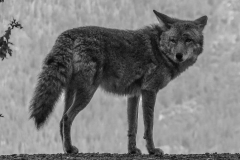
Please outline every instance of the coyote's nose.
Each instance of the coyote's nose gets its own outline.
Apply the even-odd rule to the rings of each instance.
[[[183,60],[183,54],[181,53],[177,53],[176,55],[176,59],[180,62],[184,61]]]

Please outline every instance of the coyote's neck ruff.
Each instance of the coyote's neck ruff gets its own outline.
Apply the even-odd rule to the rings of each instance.
[[[58,38],[51,51],[45,59],[43,65],[30,107],[31,116],[35,121],[37,128],[41,127],[47,119],[53,110],[55,104],[64,89],[65,91],[65,107],[63,116],[60,125],[60,132],[64,148],[64,152],[71,153],[77,153],[78,149],[72,145],[70,133],[71,125],[75,117],[80,111],[86,107],[98,87],[115,94],[128,96],[128,120],[129,126],[128,135],[129,139],[128,148],[128,153],[141,154],[140,150],[136,146],[137,122],[137,115],[139,99],[142,95],[143,114],[145,130],[144,137],[146,140],[149,154],[162,155],[162,151],[154,146],[152,133],[153,127],[153,114],[156,97],[157,92],[164,87],[173,79],[190,66],[196,62],[198,56],[202,53],[203,47],[203,37],[202,32],[207,22],[207,17],[204,16],[193,21],[188,21],[171,18],[154,10],[159,23],[139,30],[121,30],[90,26],[77,28],[65,31]]]

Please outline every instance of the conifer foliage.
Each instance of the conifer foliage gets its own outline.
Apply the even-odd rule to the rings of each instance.
[[[23,28],[21,24],[13,18],[13,19],[10,23],[8,29],[6,30],[4,35],[0,37],[0,56],[2,59],[3,61],[4,57],[5,59],[8,53],[11,57],[12,55],[12,50],[9,45],[10,45],[14,44],[9,41],[12,29],[17,28],[21,29]],[[4,2],[4,0],[0,0],[0,4],[2,2]]]

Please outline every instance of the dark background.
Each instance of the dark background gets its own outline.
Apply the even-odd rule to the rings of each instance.
[[[159,92],[155,109],[154,132],[155,145],[162,148],[166,153],[185,153],[228,152],[232,153],[240,151],[240,71],[240,0],[234,0],[150,0],[80,0],[7,0],[0,4],[0,35],[4,34],[8,24],[13,17],[19,21],[24,28],[22,30],[14,29],[10,40],[14,43],[13,50],[13,56],[0,62],[0,112],[5,117],[0,119],[0,154],[37,153],[63,153],[59,130],[59,124],[63,109],[63,95],[56,106],[55,111],[44,128],[38,132],[34,126],[33,121],[28,119],[29,115],[28,109],[30,100],[41,68],[42,61],[50,50],[59,34],[68,29],[80,26],[92,25],[124,29],[136,29],[157,22],[152,10],[154,9],[173,17],[193,20],[203,15],[208,15],[209,21],[204,31],[205,37],[204,51],[194,66],[189,69]],[[86,109],[81,112],[74,121],[72,129],[72,136],[74,144],[79,148],[80,152],[94,152],[127,153],[127,129],[126,106],[126,97],[113,96],[99,89]],[[143,137],[142,109],[140,107],[139,116],[139,124],[137,144],[142,151],[147,154]]]

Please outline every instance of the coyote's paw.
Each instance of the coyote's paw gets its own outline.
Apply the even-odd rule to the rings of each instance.
[[[141,155],[142,154],[140,149],[139,149],[135,147],[136,148],[129,149],[128,152],[130,154],[136,154]]]
[[[65,147],[65,153],[71,153],[75,154],[79,152],[78,148],[74,146],[72,146],[66,149]]]
[[[155,148],[151,149],[148,149],[149,154],[152,155],[159,156],[163,156],[164,152],[159,148]]]

